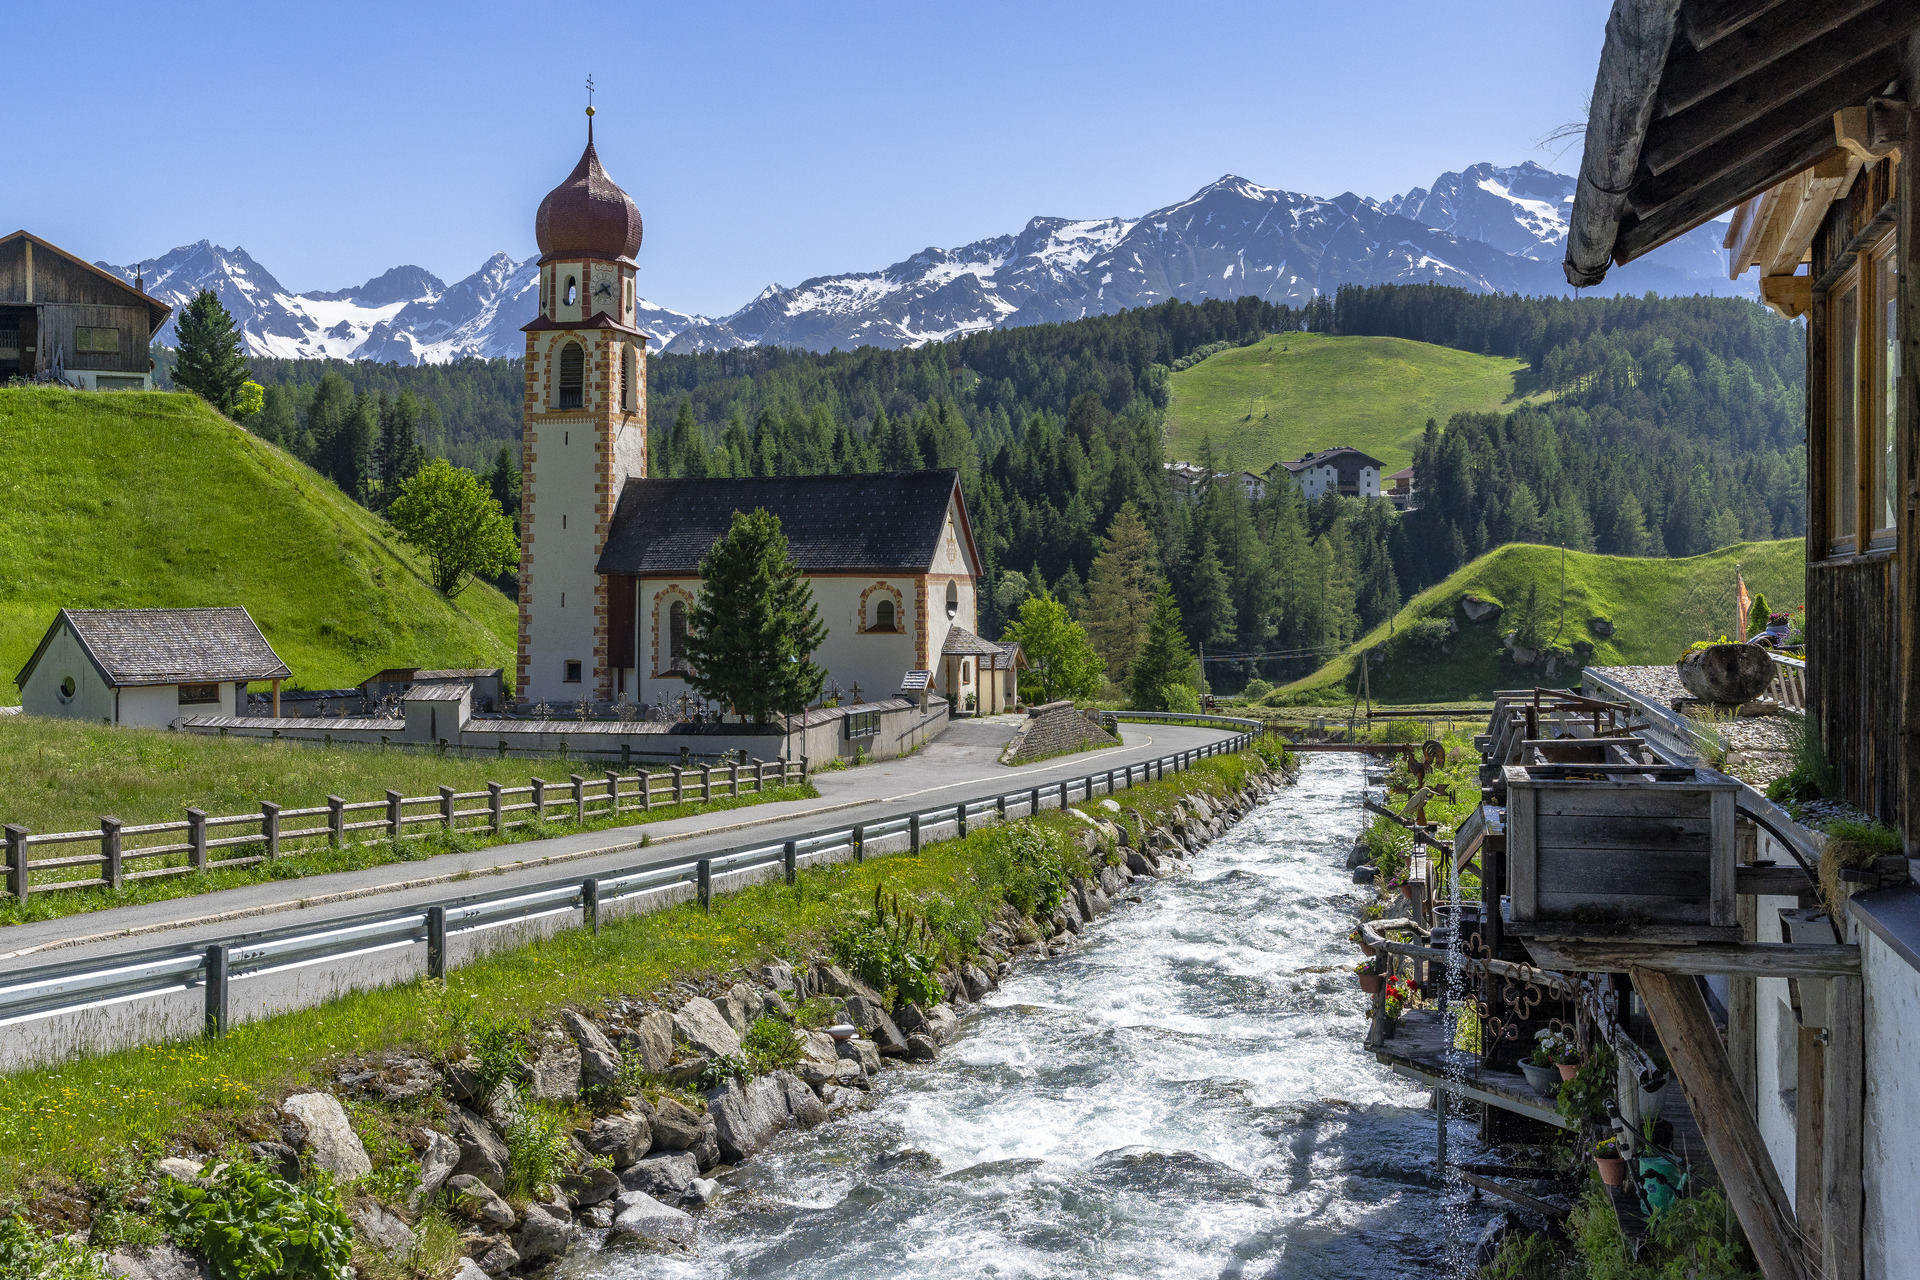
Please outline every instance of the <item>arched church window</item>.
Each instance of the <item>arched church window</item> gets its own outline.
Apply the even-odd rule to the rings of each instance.
[[[584,350],[577,342],[569,342],[561,350],[559,364],[559,410],[578,409],[584,407]]]
[[[950,581],[947,588],[946,605],[946,612],[949,619],[954,619],[959,611],[959,595],[956,583]]]
[[[637,411],[638,380],[636,347],[631,341],[624,345],[622,372],[622,404],[624,409],[630,412]]]
[[[687,620],[686,609],[684,601],[675,600],[670,605],[668,619],[668,671],[683,673],[687,670],[685,651]]]
[[[575,277],[569,276],[566,281],[564,296],[565,305],[570,306],[575,305],[577,298],[577,283]]]
[[[971,683],[972,678],[970,660],[963,659],[961,666],[960,678],[962,684]]]
[[[882,599],[876,606],[874,623],[872,630],[879,632],[892,632],[896,630],[895,604],[891,599]]]

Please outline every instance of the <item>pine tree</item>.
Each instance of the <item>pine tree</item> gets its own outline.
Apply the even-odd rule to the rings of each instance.
[[[1201,534],[1199,547],[1187,566],[1183,583],[1185,594],[1182,610],[1194,641],[1202,646],[1220,647],[1231,644],[1237,639],[1231,589],[1211,535]]]
[[[701,593],[688,618],[687,654],[692,668],[691,683],[704,696],[718,701],[759,725],[769,724],[774,716],[799,713],[819,697],[828,673],[811,659],[827,636],[809,582],[793,560],[778,517],[762,509],[749,513],[735,512],[729,532],[715,542],[700,566]]]
[[[1171,589],[1163,583],[1151,604],[1151,611],[1129,673],[1128,685],[1133,704],[1137,709],[1159,711],[1169,710],[1169,690],[1175,686],[1187,686],[1194,666],[1194,657],[1186,644],[1181,616]]]
[[[402,484],[425,465],[426,455],[418,439],[417,425],[421,417],[420,403],[410,390],[404,390],[391,402],[383,392],[378,401],[379,438],[374,450],[374,465],[378,483],[376,509],[393,501],[400,491]],[[502,497],[495,493],[496,501]]]
[[[1090,640],[1105,659],[1108,678],[1118,683],[1124,682],[1154,607],[1154,598],[1162,584],[1157,574],[1151,535],[1132,500],[1123,504],[1110,523],[1100,554],[1094,560],[1089,578],[1087,603],[1081,615]]]
[[[503,443],[496,453],[492,464],[484,477],[489,489],[506,514],[513,516],[518,514],[521,506],[522,476],[519,462],[509,447]]]
[[[198,395],[223,414],[232,416],[244,386],[251,376],[239,336],[226,309],[211,291],[202,289],[179,317],[177,358],[172,374],[174,384]]]

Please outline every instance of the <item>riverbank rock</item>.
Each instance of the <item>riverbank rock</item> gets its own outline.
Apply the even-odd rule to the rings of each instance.
[[[726,1057],[740,1054],[742,1047],[741,1038],[722,1016],[713,1002],[705,997],[695,997],[687,1002],[671,1016],[675,1035],[699,1053],[710,1058]]]
[[[947,1004],[937,1004],[928,1011],[928,1019],[932,1033],[937,1043],[945,1043],[950,1039],[957,1027],[957,1016]]]
[[[638,1020],[622,1035],[620,1043],[623,1056],[635,1055],[642,1069],[651,1074],[665,1073],[672,1061],[675,1031],[672,1015],[664,1012],[656,1012]]]
[[[506,1146],[481,1117],[463,1107],[454,1109],[454,1138],[460,1149],[460,1157],[452,1176],[472,1176],[496,1191],[503,1190],[509,1157]]]
[[[409,1208],[415,1210],[432,1199],[454,1172],[461,1159],[461,1147],[451,1136],[429,1129],[423,1131],[427,1146],[419,1161],[420,1174],[419,1181],[409,1200]]]
[[[821,1031],[805,1032],[800,1059],[795,1070],[802,1080],[817,1091],[835,1083],[851,1084],[849,1077],[858,1076],[861,1071],[860,1063],[843,1058],[833,1037]]]
[[[647,1157],[620,1171],[617,1183],[625,1190],[643,1192],[660,1201],[670,1203],[681,1198],[700,1172],[697,1159],[692,1153],[683,1150]]]
[[[916,1062],[931,1062],[937,1059],[938,1053],[937,1045],[930,1035],[923,1033],[916,1033],[908,1037],[908,1060]]]
[[[588,1132],[583,1144],[589,1153],[608,1157],[616,1169],[631,1164],[646,1154],[652,1148],[653,1138],[650,1116],[636,1110],[598,1118]]]
[[[517,1220],[513,1209],[495,1190],[473,1175],[456,1173],[446,1184],[453,1196],[456,1209],[465,1215],[485,1224],[503,1228],[511,1228]]]
[[[523,1217],[520,1231],[514,1236],[514,1245],[524,1267],[536,1267],[565,1253],[578,1231],[570,1220],[561,1218],[538,1204],[529,1206]]]
[[[657,1151],[683,1151],[694,1147],[700,1140],[703,1125],[701,1115],[677,1100],[669,1097],[663,1097],[658,1104],[652,1124],[653,1149]]]
[[[509,1274],[519,1266],[519,1257],[508,1239],[503,1236],[488,1239],[482,1242],[477,1262],[479,1269],[488,1276],[497,1277]]]
[[[744,983],[735,983],[723,999],[715,1002],[718,1011],[731,1028],[743,1037],[764,1010],[765,1001],[759,993]]]
[[[582,1078],[581,1052],[578,1047],[558,1032],[551,1032],[546,1036],[530,1068],[529,1092],[534,1099],[544,1102],[570,1103],[578,1096]]]
[[[609,1237],[610,1242],[632,1240],[656,1246],[689,1248],[695,1243],[696,1227],[694,1219],[684,1211],[661,1203],[645,1192],[631,1190],[619,1198],[620,1211],[614,1220]]]
[[[562,1189],[574,1207],[583,1209],[606,1202],[624,1189],[622,1179],[611,1169],[595,1166],[563,1180]]]
[[[341,1181],[350,1181],[371,1173],[371,1162],[359,1139],[354,1133],[344,1107],[333,1095],[315,1092],[290,1096],[282,1105],[282,1110],[296,1119],[305,1127],[312,1163]]]
[[[369,1244],[390,1255],[403,1257],[414,1243],[413,1232],[406,1222],[379,1205],[369,1203],[352,1208],[347,1213],[353,1225],[357,1244]]]
[[[796,1075],[783,1071],[752,1079],[743,1085],[735,1079],[707,1093],[708,1115],[712,1119],[721,1157],[733,1164],[757,1152],[779,1132],[795,1123],[809,1125],[825,1118],[825,1108],[817,1097]]]
[[[580,1087],[582,1091],[599,1096],[604,1096],[617,1092],[624,1080],[623,1061],[619,1052],[605,1034],[598,1027],[574,1010],[563,1009],[560,1018],[578,1048],[581,1060]]]

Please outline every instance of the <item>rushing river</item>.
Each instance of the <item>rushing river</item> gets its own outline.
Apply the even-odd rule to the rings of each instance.
[[[1343,859],[1361,823],[1362,770],[1354,756],[1308,756],[1304,777],[1195,858],[1190,875],[1150,886],[1143,901],[1102,918],[1090,942],[1068,956],[1024,965],[967,1020],[936,1066],[886,1072],[873,1108],[791,1136],[726,1179],[729,1193],[703,1216],[698,1256],[668,1257],[621,1250],[574,1254],[562,1271],[581,1280],[669,1277],[1313,1277],[1428,1277],[1447,1273],[1446,1207],[1434,1178],[1433,1119],[1424,1090],[1389,1072],[1362,1049],[1366,1003],[1348,969],[1359,954],[1342,936],[1356,899]]]

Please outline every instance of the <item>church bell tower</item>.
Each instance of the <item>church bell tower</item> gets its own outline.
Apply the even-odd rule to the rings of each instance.
[[[637,255],[642,239],[642,219],[632,199],[606,175],[593,145],[593,108],[589,105],[587,146],[571,174],[542,200],[537,216],[539,315],[525,327],[522,529],[516,695],[526,702],[609,701],[617,697],[609,583],[595,571],[623,485],[629,477],[644,477],[646,469],[646,334],[637,328]]]

